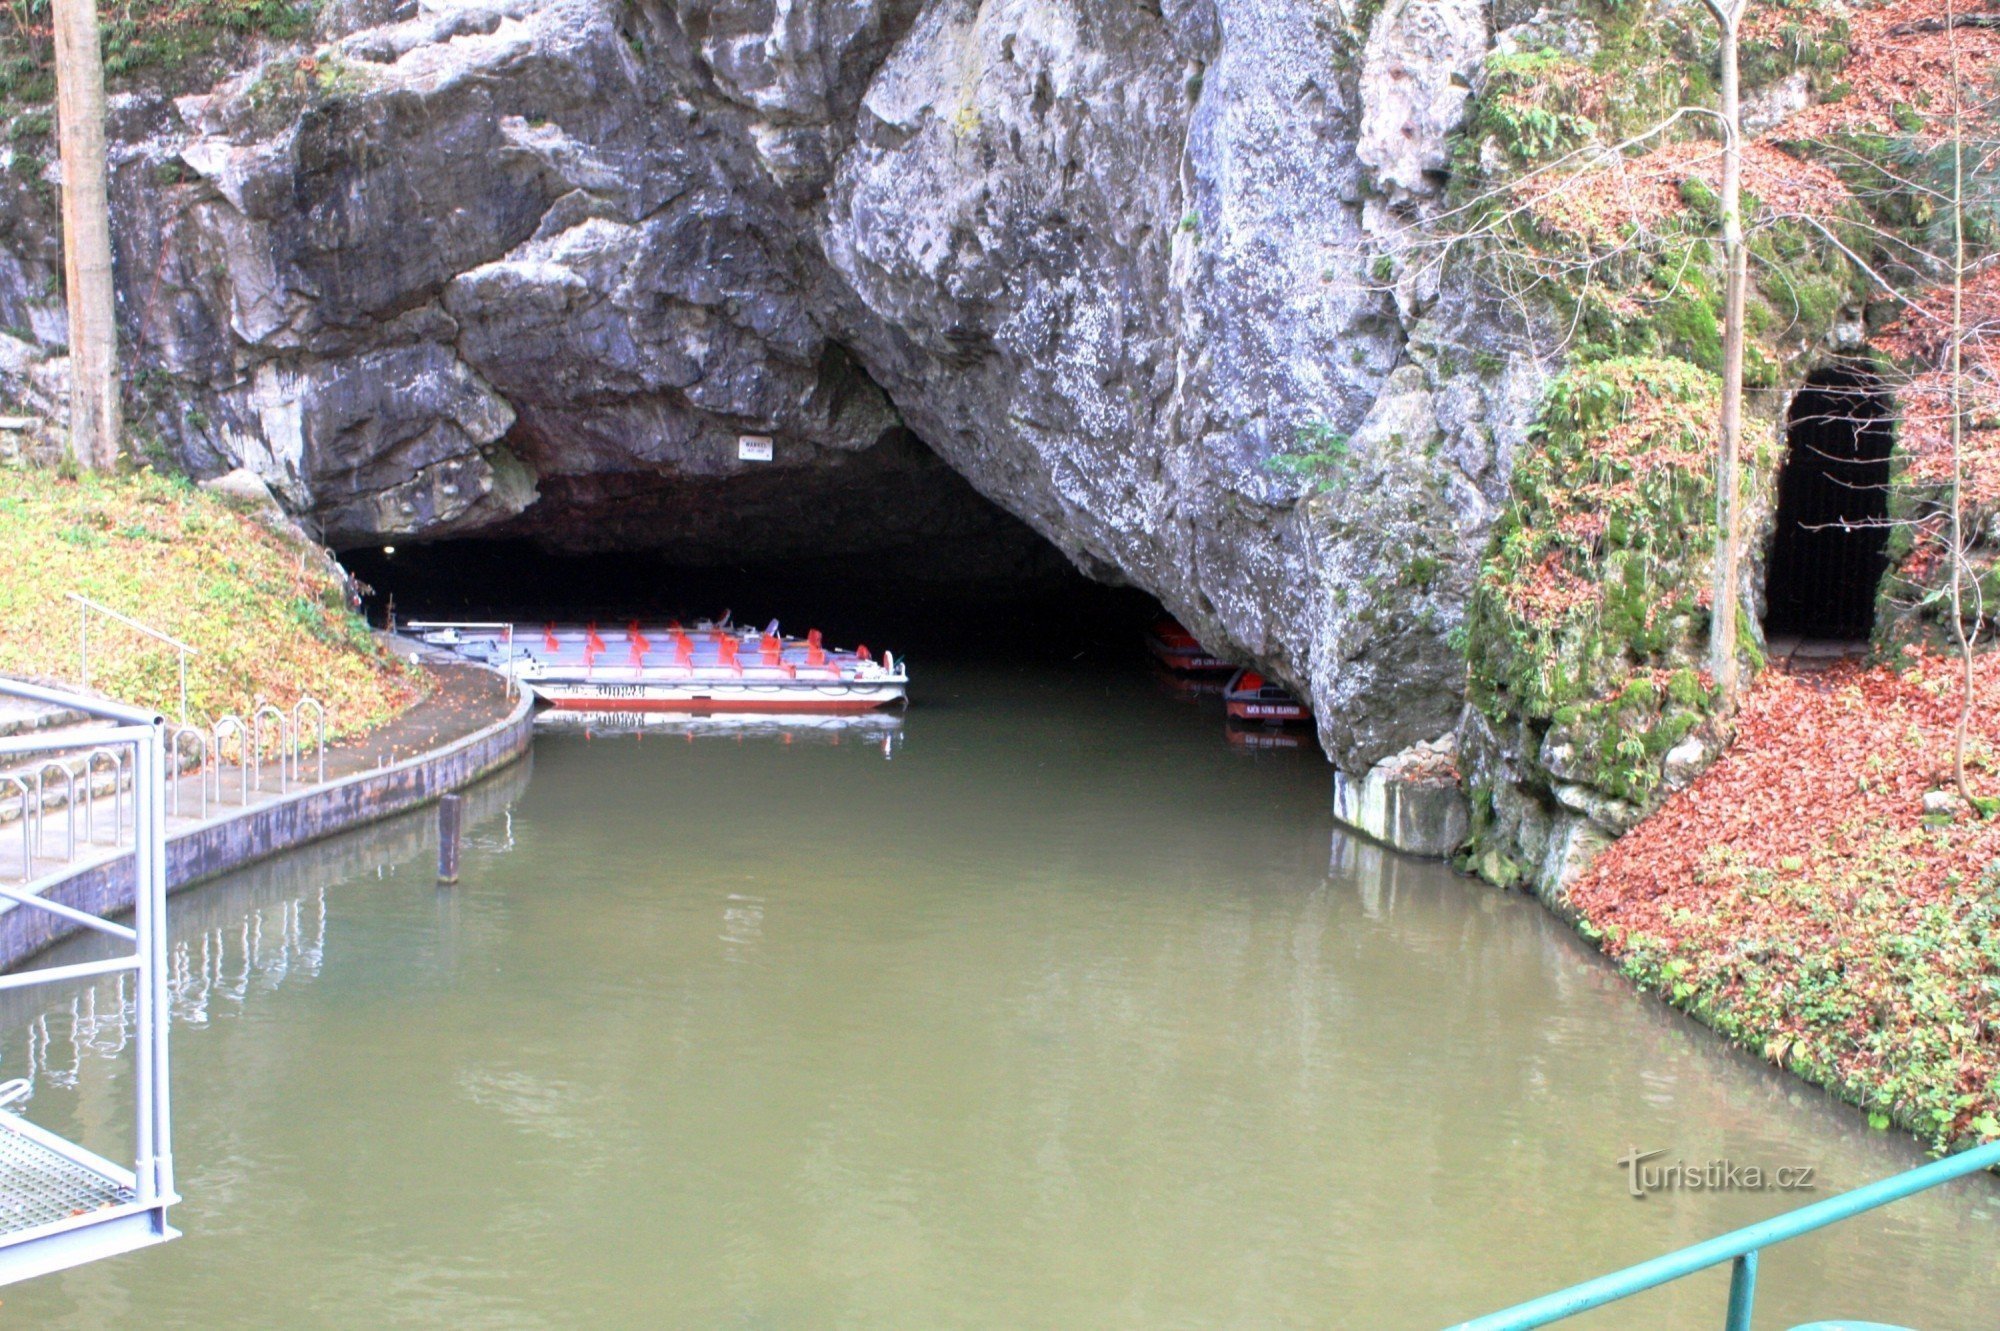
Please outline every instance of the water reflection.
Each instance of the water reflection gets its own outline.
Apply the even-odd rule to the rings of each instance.
[[[254,997],[319,975],[325,960],[329,923],[328,884],[369,872],[379,878],[393,873],[420,848],[435,845],[434,812],[425,809],[313,845],[170,898],[171,939],[168,951],[168,1008],[173,1024],[196,1026],[237,1013]],[[0,993],[0,1030],[24,1031],[24,1039],[0,1039],[0,1078],[27,1078],[30,1090],[15,1106],[31,1105],[37,1088],[76,1088],[88,1060],[120,1060],[136,1032],[136,998],[126,973],[92,982]],[[512,849],[512,807],[529,785],[533,765],[525,760],[466,792],[467,845],[494,855]],[[116,941],[91,933],[62,942],[52,952],[65,962],[93,959],[120,950]]]
[[[549,708],[536,714],[536,728],[544,733],[576,733],[593,740],[626,737],[671,737],[688,741],[707,740],[768,742],[784,747],[796,744],[869,746],[889,759],[903,742],[904,714],[887,710],[853,715],[726,713],[697,714],[653,711],[600,711]]]

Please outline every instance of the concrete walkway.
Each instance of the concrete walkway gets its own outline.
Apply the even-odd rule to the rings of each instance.
[[[381,727],[326,747],[324,782],[318,780],[316,752],[308,745],[295,780],[284,780],[275,761],[252,769],[246,801],[244,769],[225,762],[206,781],[190,771],[168,784],[169,892],[291,848],[428,802],[521,757],[531,740],[532,704],[495,671],[462,662],[425,660],[435,684],[426,698]],[[23,828],[17,821],[0,825],[0,879],[7,887],[98,914],[114,913],[131,900],[130,793],[104,790],[78,802],[74,855],[68,841],[71,812],[60,806],[49,809],[33,845],[32,882],[22,883]],[[64,921],[39,909],[0,901],[0,970],[17,964],[69,931]]]

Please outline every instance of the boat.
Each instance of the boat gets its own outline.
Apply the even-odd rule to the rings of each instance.
[[[676,621],[650,626],[634,621],[619,629],[601,629],[595,623],[531,628],[510,623],[411,621],[404,628],[420,641],[505,672],[550,708],[624,712],[860,713],[907,702],[908,667],[886,651],[878,660],[864,644],[850,651],[826,647],[818,629],[801,638],[782,636],[775,621],[761,629],[734,626],[726,618],[685,627]]]
[[[1256,671],[1241,668],[1230,679],[1224,697],[1228,717],[1270,725],[1302,724],[1311,721],[1311,711],[1282,687],[1271,683]]]
[[[1180,674],[1227,674],[1236,668],[1233,664],[1209,654],[1196,638],[1175,619],[1163,616],[1152,624],[1145,633],[1148,650],[1170,670]]]

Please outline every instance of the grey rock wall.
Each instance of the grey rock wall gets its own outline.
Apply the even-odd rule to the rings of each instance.
[[[248,465],[332,543],[522,533],[564,549],[655,547],[688,559],[772,556],[920,538],[971,562],[993,560],[1009,538],[976,493],[1025,522],[1089,575],[1150,590],[1214,650],[1257,665],[1312,697],[1330,756],[1352,773],[1455,725],[1464,665],[1450,645],[1542,371],[1461,275],[1416,272],[1402,228],[1430,205],[1491,24],[1474,0],[1394,0],[1368,25],[1328,0],[382,0],[334,10],[319,48],[282,53],[197,96],[121,106],[115,189],[126,348],[143,372],[138,413],[200,475]],[[17,172],[0,178],[11,218],[0,234],[0,317],[25,337],[0,346],[0,394],[47,412],[60,374],[51,200]],[[1345,458],[1316,477],[1273,467],[1302,438],[1345,441]],[[771,463],[738,460],[743,434],[772,437]]]

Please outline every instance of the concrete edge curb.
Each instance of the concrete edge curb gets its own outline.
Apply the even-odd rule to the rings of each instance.
[[[413,809],[470,784],[525,755],[533,734],[533,697],[523,691],[506,717],[429,753],[414,755],[374,771],[358,773],[233,813],[220,813],[171,835],[167,843],[169,893],[179,892],[216,876],[333,835]],[[31,883],[24,889],[51,901],[104,916],[129,910],[133,903],[132,852],[108,852]],[[14,904],[0,914],[0,971],[11,970],[79,928],[44,911]]]

